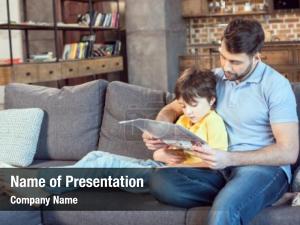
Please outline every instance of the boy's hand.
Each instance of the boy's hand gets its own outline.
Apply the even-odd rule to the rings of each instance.
[[[159,149],[168,147],[169,146],[161,141],[161,140],[154,137],[149,133],[148,132],[144,132],[142,136],[143,140],[145,144],[149,150],[153,150],[154,151],[159,150]]]
[[[168,165],[174,165],[182,163],[186,158],[184,153],[182,150],[178,150],[163,148],[160,149],[155,151],[153,155],[154,160],[162,162],[167,164]]]

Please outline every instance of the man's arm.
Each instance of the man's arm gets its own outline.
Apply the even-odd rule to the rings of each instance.
[[[183,113],[181,107],[177,101],[178,100],[175,100],[161,109],[156,118],[156,120],[163,121],[171,122],[171,123],[175,122],[178,117]],[[142,136],[145,144],[149,150],[156,150],[167,147],[167,145],[161,142],[162,141],[151,136],[148,132],[144,132]]]
[[[215,169],[222,169],[231,166],[256,165],[264,165],[277,166],[290,164],[294,164],[297,159],[299,151],[298,128],[298,123],[280,123],[276,124],[271,125],[274,137],[275,137],[276,143],[254,151],[240,152],[226,152],[215,149],[206,148],[204,147],[194,146],[193,149],[198,152],[196,154],[208,164],[210,168]]]
[[[174,101],[170,103],[161,109],[156,118],[156,120],[162,121],[166,121],[169,122],[174,123],[179,116],[183,114],[183,113],[182,109],[177,100],[174,100]]]

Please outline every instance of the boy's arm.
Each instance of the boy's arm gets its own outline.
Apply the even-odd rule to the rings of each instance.
[[[183,113],[181,107],[177,101],[178,100],[175,100],[161,109],[156,118],[156,120],[170,122],[172,123],[175,122],[178,117]],[[162,141],[151,136],[148,132],[144,132],[142,136],[145,144],[149,150],[158,150],[158,149],[167,147],[167,145],[162,142]]]

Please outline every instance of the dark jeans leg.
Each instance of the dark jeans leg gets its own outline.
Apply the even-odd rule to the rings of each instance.
[[[283,195],[288,189],[288,182],[285,174],[280,167],[264,166],[246,166],[242,167],[237,167],[232,169],[230,179],[224,188],[219,193],[215,199],[209,214],[209,225],[248,225],[254,217],[263,209],[271,205]]]
[[[153,196],[162,202],[175,206],[188,208],[198,206],[208,205],[212,203],[215,197],[225,184],[225,180],[222,174],[218,171],[204,169],[184,168],[162,168],[153,173],[150,179],[150,190]]]

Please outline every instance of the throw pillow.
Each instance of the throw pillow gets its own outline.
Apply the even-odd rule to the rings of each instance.
[[[43,109],[45,114],[41,130],[41,136],[38,143],[37,153],[34,159],[45,160],[79,160],[90,151],[97,149],[97,145],[99,137],[99,132],[101,124],[105,93],[108,82],[103,80],[97,80],[74,86],[66,86],[61,89],[25,84],[10,84],[5,87],[5,108],[22,108],[35,107]]]
[[[151,158],[153,153],[147,149],[142,139],[142,132],[131,126],[126,126],[118,124],[118,121],[142,118],[154,119],[160,110],[166,103],[166,93],[162,91],[147,88],[115,81],[110,83],[107,89],[104,112],[103,122],[101,129],[99,144],[99,150],[106,151],[115,154],[144,159]]]
[[[35,108],[29,109],[16,109],[6,110],[0,111],[0,161],[16,166],[24,167],[31,164],[35,155],[44,113],[41,109]]]

